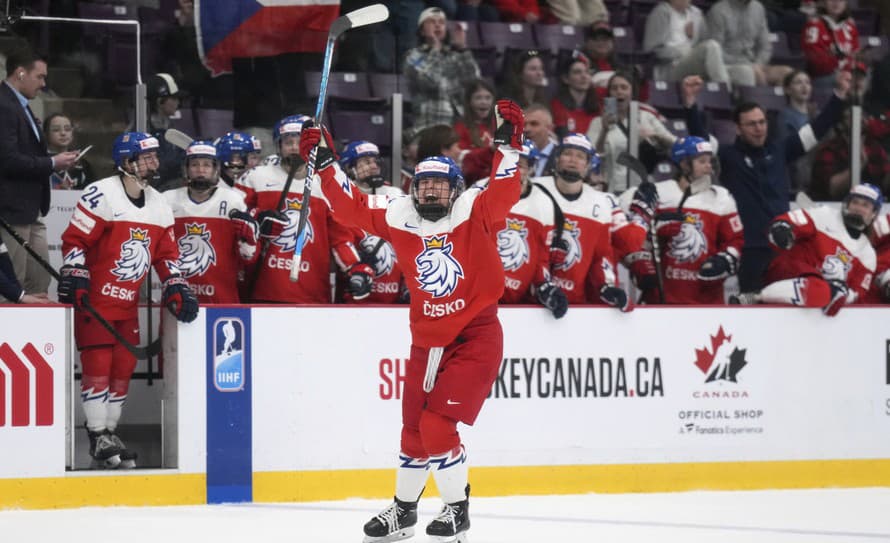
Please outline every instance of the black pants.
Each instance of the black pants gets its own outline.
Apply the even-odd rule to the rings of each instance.
[[[764,277],[767,269],[774,255],[772,250],[768,247],[762,248],[744,248],[742,251],[741,262],[738,276],[741,292],[759,291],[764,285]]]

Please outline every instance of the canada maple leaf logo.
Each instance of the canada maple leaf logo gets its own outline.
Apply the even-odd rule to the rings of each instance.
[[[695,350],[696,358],[695,364],[706,376],[705,383],[720,380],[737,382],[737,373],[748,364],[745,358],[746,349],[740,349],[731,344],[732,336],[726,334],[721,325],[716,335],[710,336],[711,346]],[[732,346],[732,352],[727,356],[725,351]]]

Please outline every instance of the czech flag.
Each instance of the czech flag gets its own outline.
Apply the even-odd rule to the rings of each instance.
[[[195,19],[198,50],[204,64],[215,76],[232,70],[231,58],[272,56],[292,52],[315,52],[324,50],[329,27],[339,14],[339,0],[194,0]]]

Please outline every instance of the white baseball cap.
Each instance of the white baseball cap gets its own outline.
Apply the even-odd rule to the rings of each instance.
[[[444,11],[437,7],[431,7],[423,10],[420,15],[418,19],[417,27],[420,28],[426,20],[435,17],[440,17],[446,20],[446,15]]]

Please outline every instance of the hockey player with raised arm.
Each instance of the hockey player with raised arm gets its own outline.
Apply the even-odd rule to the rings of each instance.
[[[498,251],[505,271],[505,290],[500,302],[508,304],[541,302],[557,319],[565,315],[568,308],[568,302],[565,293],[551,281],[550,266],[550,249],[554,232],[554,225],[564,218],[555,201],[529,178],[534,166],[534,144],[527,140],[520,151],[518,165],[522,181],[520,199],[507,215],[505,227],[497,232]]]
[[[300,155],[300,133],[304,122],[310,119],[304,115],[291,115],[276,123],[273,135],[278,148],[280,163],[257,166],[243,175],[236,183],[236,188],[245,193],[248,208],[254,210],[267,251],[261,252],[258,271],[250,271],[247,275],[256,274],[249,301],[258,302],[320,304],[332,303],[330,275],[332,254],[337,265],[349,278],[349,289],[352,296],[362,298],[370,294],[373,273],[360,259],[354,245],[354,231],[335,221],[317,183],[313,184],[309,202],[302,202],[307,165]],[[299,215],[303,205],[309,205],[305,245],[300,266],[299,281],[293,282],[289,279],[296,244]],[[287,193],[284,205],[277,207],[291,167],[296,167],[296,173]]]
[[[374,276],[369,296],[358,299],[349,292],[349,277],[342,273],[338,274],[338,295],[347,301],[376,304],[406,303],[408,295],[400,265],[391,244],[383,238],[355,228],[355,245],[362,261],[368,268],[367,272]],[[369,141],[358,140],[348,143],[341,155],[339,163],[342,169],[356,186],[365,194],[395,197],[404,195],[403,191],[386,183],[380,151],[377,145]]]
[[[678,140],[672,145],[671,156],[679,171],[678,180],[668,180],[656,183],[644,183],[640,187],[626,191],[621,197],[622,206],[629,206],[631,215],[635,220],[647,225],[653,220],[663,269],[664,303],[724,305],[724,281],[737,273],[744,237],[742,225],[734,199],[727,189],[712,184],[714,149],[709,141],[695,136],[689,136]],[[657,291],[651,288],[644,291],[644,300],[649,304],[660,302]]]
[[[180,273],[188,280],[200,303],[232,304],[239,303],[238,272],[257,259],[258,228],[253,218],[247,213],[243,193],[228,186],[219,180],[219,164],[214,146],[208,141],[194,141],[186,150],[184,171],[188,186],[165,192],[164,195],[172,209],[175,220],[174,234],[179,248]]]
[[[541,177],[536,180],[556,201],[564,216],[564,224],[559,237],[554,237],[552,244],[552,265],[553,283],[564,291],[570,304],[605,304],[627,312],[632,308],[625,290],[618,288],[612,236],[627,227],[641,230],[634,243],[641,249],[645,235],[641,228],[630,224],[613,196],[597,191],[583,182],[583,177],[587,174],[593,150],[589,140],[583,134],[571,133],[563,137],[557,150],[554,177]]]
[[[417,503],[431,470],[445,505],[440,513],[425,529],[435,542],[463,542],[470,523],[468,512],[469,492],[467,455],[456,426],[458,422],[473,425],[497,375],[503,353],[503,333],[497,315],[497,302],[504,290],[504,276],[495,236],[520,195],[520,175],[517,165],[524,121],[522,110],[512,101],[501,100],[497,104],[496,153],[488,186],[464,188],[464,180],[457,165],[448,157],[436,156],[423,159],[416,166],[410,197],[367,196],[346,178],[322,143],[318,148],[319,171],[323,189],[338,219],[391,241],[404,268],[410,291],[410,320],[412,343],[402,402],[402,432],[394,502],[364,526],[365,542],[395,541],[413,535],[417,517]],[[323,138],[320,128],[306,128],[301,147],[304,158]]]
[[[884,199],[879,188],[869,183],[862,183],[853,187],[843,201],[841,211],[824,206],[793,210],[778,217],[771,223],[769,230],[770,244],[779,252],[767,270],[765,287],[760,292],[745,292],[731,298],[731,303],[749,304],[762,303],[822,308],[824,314],[834,317],[844,305],[854,303],[869,290],[876,265],[876,255],[865,232],[879,214]]]
[[[125,447],[115,433],[127,395],[130,379],[136,363],[136,358],[88,313],[79,309],[88,303],[133,345],[139,344],[138,300],[140,287],[149,275],[149,267],[153,266],[163,284],[163,304],[181,322],[192,322],[198,314],[198,303],[179,270],[177,246],[173,236],[174,215],[162,195],[148,185],[158,170],[158,141],[146,133],[128,132],[118,136],[113,145],[113,161],[119,173],[89,185],[84,191],[62,236],[63,264],[58,288],[59,300],[75,306],[75,338],[82,365],[81,395],[94,467],[135,468],[136,454]]]

